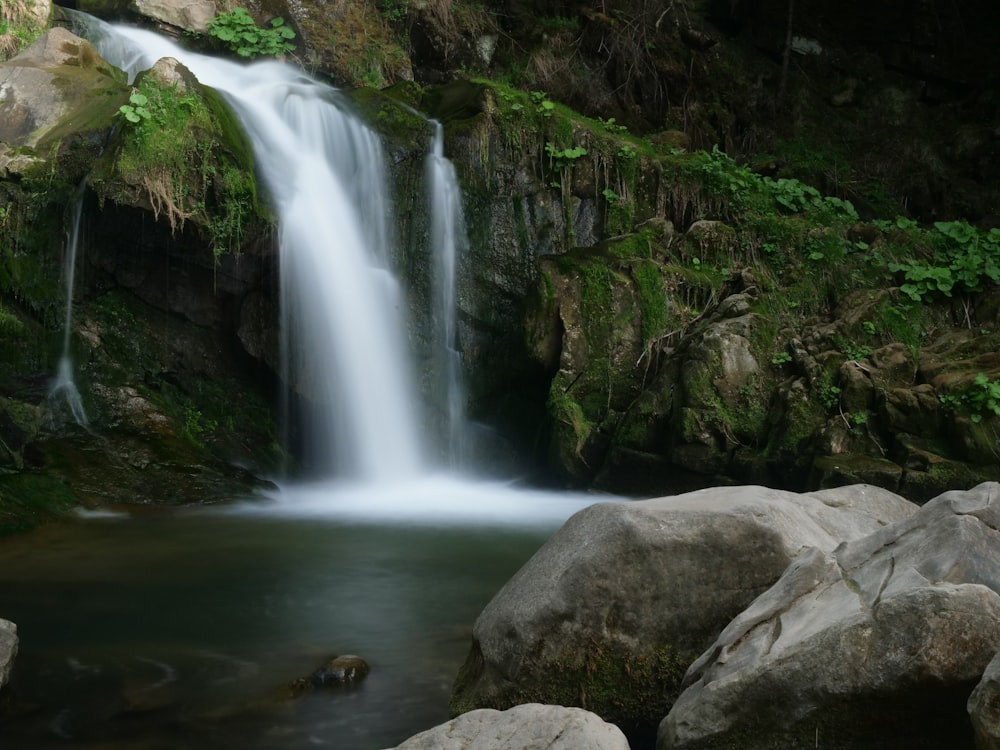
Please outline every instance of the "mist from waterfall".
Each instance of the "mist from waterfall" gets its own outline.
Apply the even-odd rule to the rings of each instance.
[[[72,207],[64,258],[64,279],[66,300],[63,324],[63,338],[56,376],[50,388],[49,397],[53,399],[64,397],[74,419],[81,426],[86,427],[88,422],[82,399],[74,379],[74,367],[71,353],[73,305],[75,283],[76,263],[80,241],[83,213],[84,191],[82,185]]]

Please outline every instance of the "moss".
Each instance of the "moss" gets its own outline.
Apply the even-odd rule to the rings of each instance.
[[[631,270],[632,277],[637,287],[642,318],[641,326],[643,342],[647,346],[657,339],[666,331],[667,317],[667,307],[665,295],[665,289],[662,272],[659,265],[650,261],[633,263]]]
[[[50,474],[22,473],[0,474],[0,537],[9,534],[28,530],[67,513],[78,504],[78,500],[62,480]]]
[[[654,648],[637,649],[623,644],[591,643],[578,645],[572,650],[546,659],[546,663],[536,665],[532,677],[523,684],[511,685],[499,695],[483,696],[475,693],[474,671],[465,666],[457,679],[449,711],[454,715],[478,708],[494,708],[502,710],[514,705],[533,702],[580,707],[593,712],[630,734],[656,727],[680,693],[680,684],[687,667],[697,657],[696,653],[680,653],[667,643]]]
[[[117,202],[148,206],[157,218],[163,217],[175,232],[188,221],[192,221],[206,233],[215,255],[239,251],[244,241],[244,232],[251,223],[262,216],[253,166],[252,149],[235,116],[219,96],[190,79],[180,84],[161,82],[152,70],[137,78],[136,92],[145,97],[148,116],[135,123],[124,122],[114,160],[112,180],[94,180],[98,191]]]
[[[548,408],[551,419],[564,430],[568,431],[567,437],[560,437],[558,445],[572,445],[572,455],[565,458],[582,459],[585,445],[596,427],[587,417],[582,406],[569,394],[567,388],[557,379],[553,381],[549,394]]]

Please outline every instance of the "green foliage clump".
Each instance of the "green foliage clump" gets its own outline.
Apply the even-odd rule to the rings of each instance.
[[[209,89],[201,90],[192,82],[181,84],[164,84],[150,73],[140,78],[128,101],[119,111],[126,123],[114,170],[124,184],[147,200],[157,218],[164,215],[175,232],[189,220],[208,230],[215,255],[239,249],[244,225],[257,215],[257,197],[250,148],[228,108]]]
[[[972,423],[980,423],[984,417],[989,415],[1000,416],[1000,379],[991,380],[981,372],[976,375],[972,382],[954,393],[942,395],[938,398],[945,407],[957,410],[968,410]]]
[[[221,42],[230,51],[242,57],[251,58],[263,56],[279,56],[292,52],[296,46],[290,41],[296,37],[294,30],[286,25],[283,18],[278,17],[271,20],[269,27],[259,27],[247,10],[241,7],[221,13],[207,23],[210,35]]]
[[[896,228],[905,230],[911,237],[932,247],[931,258],[912,258],[889,264],[889,270],[903,275],[904,283],[899,288],[913,300],[919,302],[952,297],[955,293],[966,294],[983,292],[987,285],[1000,284],[1000,229],[994,228],[985,232],[963,221],[936,222],[932,229],[922,230],[909,220],[901,219],[896,222]],[[884,221],[880,226],[888,226]]]

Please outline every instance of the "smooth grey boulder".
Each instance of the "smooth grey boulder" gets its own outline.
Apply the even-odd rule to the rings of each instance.
[[[729,624],[714,643],[687,671],[684,690],[659,728],[657,748],[677,750],[738,747],[750,750],[775,747],[912,748],[971,747],[973,731],[965,709],[969,695],[1000,645],[1000,484],[986,483],[966,492],[956,491],[939,496],[906,519],[830,551],[817,548],[805,551],[775,584]]]
[[[534,702],[581,706],[615,723],[628,734],[654,733],[677,693],[686,667],[708,646],[729,621],[775,581],[804,547],[831,550],[844,540],[860,537],[913,514],[917,507],[889,491],[860,485],[799,495],[755,486],[714,488],[656,500],[594,504],[571,517],[489,603],[475,623],[471,650],[454,686],[451,708],[453,715],[484,707],[503,709],[521,703]]]
[[[979,683],[970,695],[967,708],[975,734],[975,745],[978,750],[1000,750],[1000,654],[996,654],[988,665]]]
[[[17,627],[14,623],[0,618],[0,691],[8,683],[13,669],[14,661],[18,651]]]
[[[108,128],[117,106],[108,106],[115,96],[125,90],[124,74],[114,71],[100,56],[91,44],[61,27],[54,27],[47,31],[29,47],[0,67],[0,171],[12,157],[5,156],[2,143],[14,148],[24,146],[34,147],[74,132]]]
[[[216,4],[213,0],[133,0],[132,7],[139,14],[178,28],[204,33],[208,31],[208,24],[216,15],[218,11]]]
[[[448,722],[416,735],[399,745],[395,750],[629,750],[629,744],[620,729],[583,709],[551,705],[525,704],[503,711],[480,709],[463,714]]]

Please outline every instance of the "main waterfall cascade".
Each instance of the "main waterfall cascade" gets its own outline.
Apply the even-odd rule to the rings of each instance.
[[[278,218],[281,259],[281,300],[286,383],[317,404],[304,428],[306,459],[320,474],[345,476],[367,482],[405,480],[422,472],[424,463],[418,435],[409,365],[405,358],[399,284],[388,268],[390,237],[382,152],[377,137],[344,109],[337,92],[310,79],[291,66],[269,61],[245,65],[187,52],[155,33],[130,27],[99,24],[88,32],[103,57],[133,77],[163,57],[182,61],[202,83],[221,91],[237,112],[254,146],[260,172],[270,191]]]
[[[303,427],[309,456],[321,475],[316,483],[282,487],[273,504],[249,503],[236,507],[242,513],[312,516],[410,524],[481,524],[553,528],[594,497],[514,489],[510,482],[467,479],[432,464],[423,445],[403,319],[404,292],[390,268],[392,242],[382,150],[378,137],[352,115],[339,92],[314,80],[292,66],[273,61],[240,64],[186,51],[151,31],[105,23],[76,12],[85,34],[105,59],[126,71],[131,79],[163,57],[177,58],[204,84],[220,91],[236,110],[254,146],[260,174],[272,194],[279,227],[281,275],[282,335],[286,384],[308,396],[319,412]],[[444,156],[442,126],[429,120],[434,129],[426,164],[437,282],[436,309],[431,313],[437,323],[442,395],[451,470],[459,463],[465,442],[460,350],[457,341],[455,298],[457,260],[466,246],[460,191],[453,166]]]

